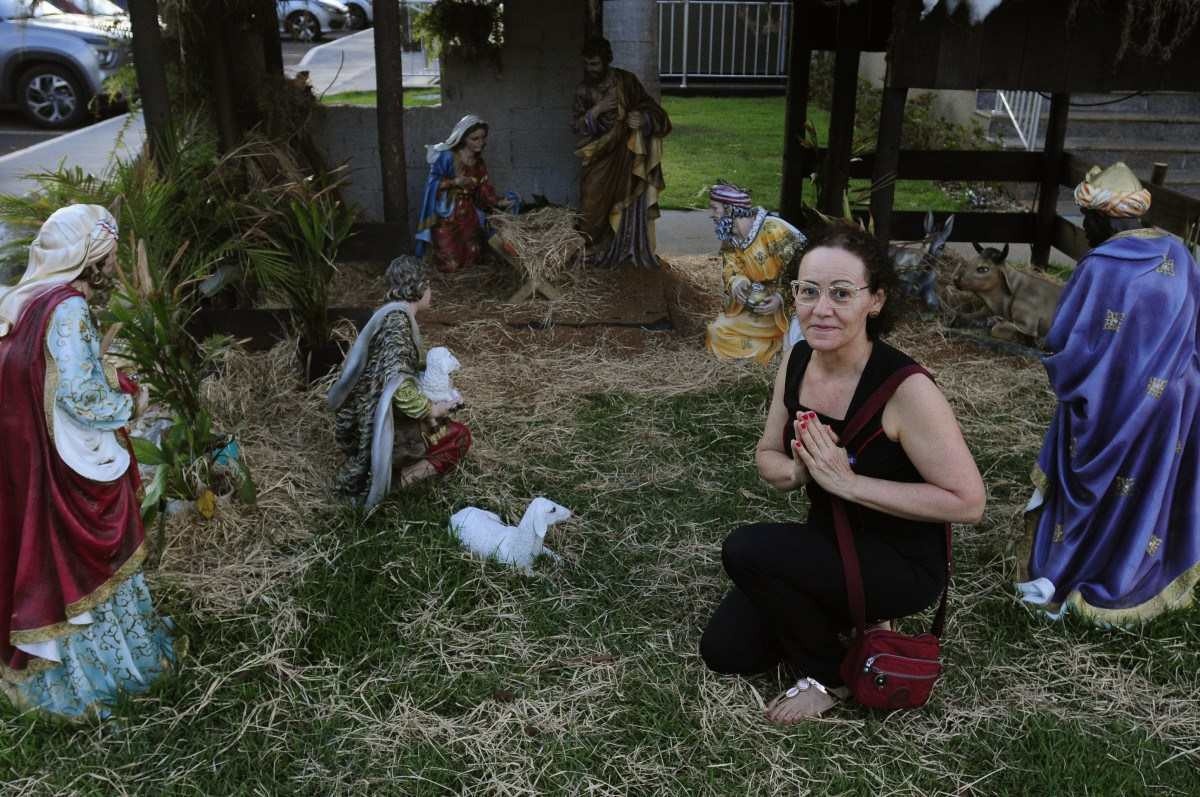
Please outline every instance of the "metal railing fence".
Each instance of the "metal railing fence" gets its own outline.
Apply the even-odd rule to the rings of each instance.
[[[657,0],[659,16],[659,70],[661,79],[679,79],[681,86],[686,87],[690,78],[713,79],[753,79],[774,80],[787,79],[791,2],[774,0]]]
[[[1023,146],[1028,151],[1033,151],[1036,147],[1044,100],[1041,94],[1035,91],[996,91],[994,111],[1005,113],[1014,127]]]

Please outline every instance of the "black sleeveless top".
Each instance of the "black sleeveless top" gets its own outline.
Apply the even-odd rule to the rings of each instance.
[[[847,502],[850,521],[856,533],[880,534],[909,556],[932,562],[945,562],[945,533],[943,524],[904,519]],[[923,479],[900,445],[887,437],[881,428],[882,408],[865,426],[857,439],[870,441],[857,454],[851,467],[858,474],[895,482],[922,483]],[[910,356],[876,339],[844,419],[834,419],[818,412],[818,418],[840,436],[847,421],[882,383],[897,370],[916,363]],[[794,437],[793,419],[798,411],[809,411],[799,400],[799,390],[813,351],[807,342],[800,341],[791,349],[785,378],[784,402],[788,412],[788,419],[782,432],[784,450],[791,456]],[[805,486],[810,503],[809,522],[828,523],[832,528],[832,509],[829,494],[813,480]]]

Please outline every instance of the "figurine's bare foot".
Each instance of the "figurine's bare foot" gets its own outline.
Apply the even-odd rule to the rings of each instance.
[[[421,460],[421,461],[402,469],[400,473],[399,486],[404,487],[425,479],[437,474],[436,468],[427,460]]]
[[[768,704],[765,710],[767,720],[778,725],[791,725],[807,719],[819,716],[833,707],[839,701],[833,690],[829,690],[815,680],[808,678],[800,678],[795,685],[778,696]]]

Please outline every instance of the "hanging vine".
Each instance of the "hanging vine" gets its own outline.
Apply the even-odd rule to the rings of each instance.
[[[486,58],[498,59],[504,41],[503,0],[437,0],[413,22],[414,32],[428,51],[435,54],[448,53],[470,61],[477,61]]]

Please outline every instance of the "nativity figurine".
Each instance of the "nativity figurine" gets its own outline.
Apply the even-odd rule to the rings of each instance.
[[[373,314],[346,357],[340,377],[327,394],[327,403],[335,413],[335,440],[346,459],[336,477],[336,491],[344,497],[369,509],[383,500],[393,485],[393,470],[398,469],[397,486],[403,487],[431,476],[448,473],[464,458],[472,442],[468,426],[449,417],[459,404],[456,399],[433,400],[421,390],[420,379],[425,368],[425,354],[416,315],[432,306],[432,292],[419,257],[399,257],[392,261],[387,273],[389,283],[388,302]]]

